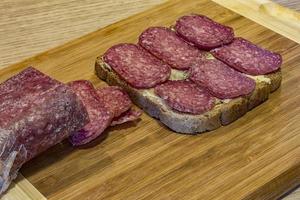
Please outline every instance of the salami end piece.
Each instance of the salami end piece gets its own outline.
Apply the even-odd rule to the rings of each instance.
[[[250,94],[255,88],[255,81],[250,78],[231,68],[224,63],[218,60],[214,59],[211,59],[204,61],[199,65],[194,67],[189,70],[189,79],[196,83],[198,85],[206,88],[212,95],[221,99],[229,99]]]
[[[129,110],[132,105],[132,103],[127,93],[117,86],[106,86],[108,87],[98,88],[96,91],[98,96],[102,101],[105,105],[106,109],[107,108],[113,113],[114,117],[114,118],[118,117],[122,114],[128,110]]]
[[[81,130],[74,133],[69,138],[72,145],[77,146],[85,144],[93,140],[99,136],[107,127],[109,127],[113,117],[113,113],[111,113],[109,109],[105,107],[105,105],[99,98],[93,86],[89,81],[83,80],[74,81],[69,83],[68,84],[82,101],[87,110],[90,122],[86,125]]]
[[[132,108],[130,109],[119,116],[114,118],[111,124],[111,126],[113,126],[121,124],[139,119],[142,114],[142,112],[138,110],[135,110]]]
[[[239,71],[251,75],[261,75],[270,73],[275,71],[279,69],[282,63],[282,59],[281,55],[267,50],[259,47],[256,45],[242,38],[235,38],[231,44],[220,47],[212,50],[211,52],[213,56]]]
[[[205,58],[205,53],[195,47],[188,44],[173,31],[171,29],[163,27],[150,27],[141,34],[139,38],[139,45],[140,45],[152,54],[163,61],[169,64],[173,68],[181,70],[185,70],[188,69],[195,64],[199,62]]]
[[[88,115],[82,103],[70,87],[53,79],[33,68],[29,67],[15,76],[0,84],[0,176],[0,194],[6,190],[13,179],[16,178],[18,171],[24,163],[68,137],[71,133],[80,129],[88,122]]]
[[[122,79],[135,88],[142,89],[151,88],[160,83],[165,82],[169,78],[171,70],[169,66],[158,59],[139,46],[134,44],[119,44],[114,46],[107,50],[103,57],[104,61],[112,67],[112,68],[120,77]]]
[[[155,87],[155,93],[159,96],[172,108],[180,112],[188,113],[193,114],[201,114],[212,109],[214,106],[215,99],[204,89],[198,86],[194,83],[190,81],[182,80],[178,80],[174,81],[167,81],[166,83],[159,85]]]
[[[209,50],[220,46],[232,42],[234,38],[234,33],[232,28],[227,26],[222,25],[216,22],[205,16],[201,15],[194,14],[192,15],[184,16],[180,18],[176,21],[175,28],[176,32],[187,41],[192,43],[200,49]]]

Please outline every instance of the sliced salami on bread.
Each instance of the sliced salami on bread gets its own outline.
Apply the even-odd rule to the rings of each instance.
[[[192,134],[213,130],[223,125],[226,125],[236,120],[242,116],[248,111],[257,106],[268,99],[270,92],[275,91],[280,86],[281,80],[281,74],[280,70],[266,75],[253,76],[247,75],[255,81],[255,88],[250,94],[232,99],[217,99],[214,107],[210,110],[201,114],[191,114],[178,112],[166,104],[166,102],[155,93],[153,88],[147,89],[138,89],[133,87],[125,81],[120,78],[118,74],[111,68],[109,64],[103,61],[102,56],[101,56],[96,59],[95,69],[97,76],[101,79],[105,81],[110,85],[116,85],[122,87],[130,96],[133,102],[151,116],[158,119],[172,130],[179,133]],[[172,69],[171,72],[170,80],[174,79],[186,79],[186,73],[178,70]]]

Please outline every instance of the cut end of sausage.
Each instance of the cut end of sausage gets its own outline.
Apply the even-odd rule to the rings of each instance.
[[[113,113],[109,109],[105,107],[105,105],[98,96],[93,86],[89,81],[83,80],[74,81],[67,84],[73,89],[73,90],[83,103],[88,113],[90,121],[87,125],[85,125],[83,129],[74,133],[70,136],[70,141],[72,145],[77,146],[85,144],[91,141],[100,136],[103,131],[108,127],[109,127],[111,122],[113,118]]]

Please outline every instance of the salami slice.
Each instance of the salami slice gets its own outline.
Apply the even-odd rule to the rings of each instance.
[[[138,110],[135,110],[131,108],[131,109],[128,110],[119,116],[114,118],[111,124],[111,126],[113,126],[121,124],[128,122],[137,120],[141,116],[142,112]]]
[[[212,50],[211,53],[218,59],[226,63],[230,66],[241,72],[252,75],[261,75],[270,73],[275,71],[279,69],[281,65],[282,61],[281,55],[267,50],[259,47],[248,41],[242,38],[235,38],[231,44],[220,47]]]
[[[181,70],[184,70],[189,68],[200,61],[204,59],[205,53],[187,43],[174,32],[170,29],[163,27],[150,27],[141,34],[139,38],[139,45],[140,45],[151,53],[155,56],[167,63],[173,68]]]
[[[178,111],[186,113],[196,114],[200,114],[205,112],[213,108],[215,99],[204,89],[198,86],[194,83],[190,81],[182,80],[178,80],[174,81],[169,81],[163,84],[159,85],[155,87],[155,93],[159,96],[172,108]]]
[[[81,100],[86,108],[90,121],[84,128],[79,131],[72,134],[69,139],[73,146],[77,146],[85,144],[91,141],[96,138],[109,126],[113,118],[113,114],[109,110],[99,98],[92,84],[88,81],[82,80],[78,80],[80,81],[75,81],[68,84],[76,94]]]
[[[119,44],[112,47],[105,53],[103,57],[105,62],[109,64],[112,68],[119,76],[133,87],[140,89],[143,88],[149,88],[153,87],[158,84],[164,82],[169,78],[171,70],[169,66],[153,56],[141,47],[133,44]]]
[[[184,16],[180,18],[176,21],[175,29],[178,34],[186,40],[192,43],[201,49],[208,50],[226,44],[230,43],[234,38],[234,33],[232,28],[227,26],[222,25],[216,22],[205,16],[193,14],[194,15]]]
[[[212,95],[221,99],[229,99],[245,95],[250,93],[254,90],[255,86],[255,81],[248,77],[243,75],[239,72],[231,68],[224,63],[218,60],[214,59],[204,61],[199,65],[194,67],[189,70],[189,79],[201,86],[207,88]]]
[[[114,86],[106,86],[108,87],[99,88],[96,90],[97,94],[102,101],[105,105],[113,114],[115,118],[120,116],[122,114],[128,110],[129,110],[132,105],[132,103],[127,93],[124,92],[120,87]]]

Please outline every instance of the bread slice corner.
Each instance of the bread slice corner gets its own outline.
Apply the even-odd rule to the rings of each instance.
[[[247,113],[247,111],[257,106],[268,99],[269,93],[275,91],[280,86],[281,80],[281,72],[279,71],[268,75],[260,76],[249,76],[256,81],[256,88],[250,95],[233,99],[227,99],[223,100],[217,99],[215,107],[211,110],[203,114],[197,115],[182,113],[173,110],[159,97],[155,94],[153,89],[137,89],[132,87],[120,78],[111,68],[108,64],[103,61],[101,55],[96,59],[95,70],[97,76],[104,81],[105,81],[110,85],[117,85],[123,88],[130,96],[133,102],[141,108],[152,117],[159,119],[164,124],[175,132],[187,134],[195,134],[216,129],[221,126],[229,124]],[[173,76],[177,79],[181,77],[180,72],[172,69]]]

